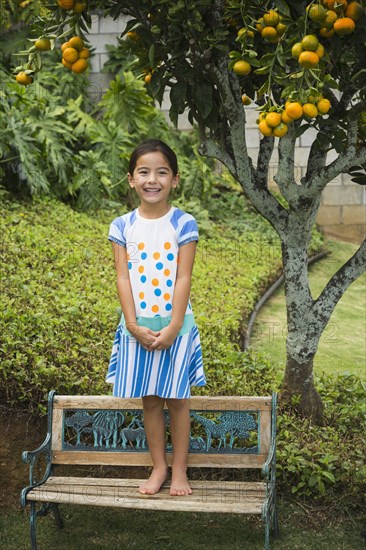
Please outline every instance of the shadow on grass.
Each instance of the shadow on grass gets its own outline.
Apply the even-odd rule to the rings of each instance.
[[[145,550],[160,548],[170,548],[182,550],[211,549],[221,549],[230,550],[247,548],[251,550],[264,549],[264,529],[262,521],[257,517],[243,517],[238,515],[218,514],[174,513],[73,506],[61,506],[61,512],[65,522],[65,528],[59,531],[55,526],[52,515],[37,519],[39,549],[60,548],[67,550],[102,550],[111,548]],[[281,550],[311,549],[318,550],[347,550],[363,548],[364,541],[361,536],[361,521],[341,520],[318,520],[316,513],[310,515],[295,504],[280,504],[280,539],[271,539],[271,548]],[[28,512],[10,511],[1,515],[0,534],[2,550],[16,550],[30,548],[28,525]]]

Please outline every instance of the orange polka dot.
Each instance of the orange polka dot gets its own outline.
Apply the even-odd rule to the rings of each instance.
[[[170,274],[170,270],[169,269],[165,269],[164,271],[164,275],[167,276],[171,275]]]
[[[145,272],[144,271],[144,266],[139,266],[138,271],[141,273]]]
[[[152,311],[155,312],[155,313],[159,311],[159,307],[157,305],[153,305],[152,307]]]
[[[159,280],[157,279],[152,279],[152,285],[154,286],[158,286],[159,284]]]
[[[159,259],[160,258],[160,254],[159,252],[155,252],[153,255],[154,260],[155,259]]]
[[[141,250],[143,250],[145,246],[146,245],[142,242],[141,241],[138,245],[138,249]]]
[[[171,247],[171,243],[169,242],[165,242],[164,244],[164,248],[167,250],[169,250]]]
[[[140,292],[139,295],[140,299],[143,299],[145,295],[144,292]]]
[[[170,294],[169,293],[165,293],[164,295],[164,299],[167,300],[171,299],[170,298]]]

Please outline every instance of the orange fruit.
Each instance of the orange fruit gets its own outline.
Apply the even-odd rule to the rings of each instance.
[[[16,80],[18,84],[26,86],[32,83],[33,82],[33,78],[30,75],[23,71],[20,71],[16,76]]]
[[[79,74],[85,72],[88,67],[88,61],[85,59],[78,59],[77,61],[72,64],[71,69],[73,72]]]
[[[266,115],[265,121],[269,127],[274,128],[281,124],[281,116],[279,113],[275,112],[271,112]]]
[[[147,85],[148,84],[150,83],[152,76],[152,75],[153,74],[149,73],[145,76],[144,81]]]
[[[294,59],[298,59],[300,54],[303,52],[303,48],[301,42],[298,42],[293,45],[291,50],[291,54]]]
[[[282,122],[281,122],[278,126],[273,129],[273,135],[276,137],[282,137],[287,134],[288,130],[288,125]]]
[[[76,62],[78,59],[79,55],[78,51],[75,48],[69,47],[63,51],[63,57],[67,63],[73,63]]]
[[[251,103],[251,99],[245,94],[243,94],[242,97],[242,104],[246,106],[250,105]]]
[[[288,125],[289,124],[294,121],[293,120],[287,113],[286,110],[284,110],[281,115],[281,118],[282,122]]]
[[[268,137],[273,135],[273,130],[272,128],[268,126],[267,122],[265,120],[261,120],[258,125],[260,131],[263,135]]]
[[[263,19],[263,17],[262,17],[260,18],[259,18],[255,25],[258,31],[261,33],[264,27],[265,27]]]
[[[311,20],[315,22],[321,23],[322,21],[325,17],[326,13],[326,9],[322,6],[318,4],[314,4],[308,9],[308,14]]]
[[[347,6],[347,0],[327,0],[326,4],[328,9],[339,13],[343,11]]]
[[[251,72],[251,68],[250,64],[243,60],[239,60],[237,61],[236,61],[233,67],[233,70],[236,74],[244,76],[249,74]]]
[[[80,14],[84,12],[85,11],[87,7],[86,2],[75,2],[73,9],[74,13]]]
[[[38,51],[46,51],[50,50],[51,47],[51,43],[49,39],[45,38],[38,38],[40,39],[36,40],[34,44]]]
[[[319,57],[318,56],[315,52],[311,51],[303,51],[300,55],[298,59],[299,64],[303,67],[306,68],[314,68],[318,65],[319,61]]]
[[[135,31],[131,31],[127,32],[127,37],[131,40],[137,42],[139,39],[139,34]]]
[[[79,58],[88,59],[90,55],[90,51],[89,49],[84,47],[79,53]]]
[[[60,8],[64,10],[68,10],[72,8],[73,8],[74,4],[74,0],[58,0],[58,2],[57,2]]]
[[[260,112],[259,117],[259,121],[265,120],[267,113],[265,112]]]
[[[281,37],[285,32],[287,28],[287,26],[285,24],[281,23],[279,23],[275,28],[277,32],[278,36],[280,36]]]
[[[66,62],[64,58],[63,57],[61,61],[62,63],[66,68],[71,69],[72,65],[72,63],[70,63]]]
[[[301,41],[301,44],[304,50],[311,51],[315,51],[318,47],[319,43],[318,38],[314,35],[305,35]]]
[[[265,25],[274,27],[280,22],[280,18],[278,13],[273,9],[270,9],[268,12],[263,15],[263,20]]]
[[[81,51],[84,47],[84,43],[83,39],[78,36],[75,36],[69,39],[69,46],[79,51]]]
[[[322,25],[327,28],[332,28],[335,22],[338,18],[337,14],[333,11],[329,10],[326,11],[326,16],[322,22]]]
[[[300,118],[303,114],[303,109],[301,103],[297,102],[290,102],[285,106],[285,110],[287,114],[291,119],[296,120]]]
[[[329,110],[331,106],[331,104],[329,100],[325,98],[321,98],[317,103],[317,108],[319,112],[320,115],[326,114]]]
[[[322,27],[319,32],[322,37],[327,38],[331,38],[335,33],[334,29],[332,27],[331,29],[324,27]]]
[[[278,35],[276,30],[275,27],[271,26],[265,26],[262,31],[262,37],[265,39],[270,41],[275,40],[278,38]]]
[[[316,118],[316,117],[318,114],[318,110],[316,106],[312,103],[305,103],[303,106],[303,114],[310,118]]]
[[[319,45],[316,51],[315,50],[316,56],[317,54],[319,58],[322,58],[324,55],[325,51],[324,47],[320,42]]]
[[[66,48],[70,47],[70,45],[68,41],[64,43],[61,46],[61,51],[63,52]]]
[[[355,21],[357,21],[363,16],[364,12],[362,5],[355,1],[349,3],[346,9],[345,14],[345,15]]]
[[[347,35],[352,33],[355,29],[355,25],[354,20],[348,17],[338,19],[334,24],[334,27],[333,27],[336,33],[341,36]]]

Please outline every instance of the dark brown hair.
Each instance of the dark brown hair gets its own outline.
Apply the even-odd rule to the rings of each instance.
[[[148,139],[139,144],[133,151],[130,157],[129,166],[129,172],[132,176],[136,166],[137,160],[142,156],[149,153],[154,152],[159,152],[163,154],[167,161],[175,177],[178,173],[178,164],[177,157],[173,150],[165,143],[158,139]]]

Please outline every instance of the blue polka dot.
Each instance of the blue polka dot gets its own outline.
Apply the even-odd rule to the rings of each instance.
[[[145,260],[147,257],[147,253],[146,252],[142,252],[141,255],[141,259]]]
[[[145,283],[147,279],[145,275],[142,275],[140,279],[142,283]]]
[[[159,270],[163,269],[163,264],[160,262],[159,261],[156,265],[156,268]]]
[[[171,287],[173,284],[172,280],[168,279],[166,283],[168,287]]]
[[[170,304],[166,304],[165,308],[168,312],[169,311],[172,309],[172,305]]]
[[[174,254],[170,253],[167,255],[167,259],[171,261],[174,259]]]
[[[160,296],[162,292],[161,290],[157,288],[157,289],[154,290],[154,294],[157,296]]]
[[[145,303],[144,301],[140,303],[140,307],[143,309],[145,309],[147,306],[146,301]]]
[[[132,268],[132,263],[130,262],[128,262],[128,269],[131,270]]]
[[[154,317],[161,317],[160,314],[155,314]]]

